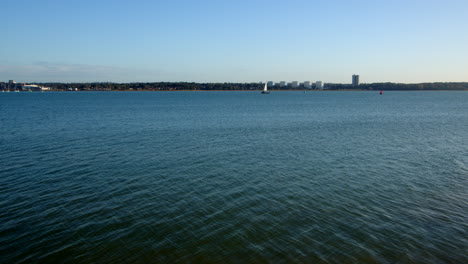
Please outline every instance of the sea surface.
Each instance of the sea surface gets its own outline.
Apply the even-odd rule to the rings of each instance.
[[[66,92],[0,93],[0,263],[468,263],[468,92],[377,92],[273,92],[267,96],[256,92]]]

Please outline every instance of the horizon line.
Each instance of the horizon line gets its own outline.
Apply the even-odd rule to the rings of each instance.
[[[125,82],[103,81],[40,81],[26,82],[18,81],[20,82],[15,81],[15,83],[23,84],[30,83],[35,84],[46,83],[61,83],[65,84],[80,83],[84,84],[95,83],[101,83],[124,84],[147,83],[185,83],[208,84],[259,84],[272,82],[275,84],[282,82],[288,83],[297,82],[302,85],[305,82],[311,82],[312,84],[318,82],[322,82],[322,84],[335,84],[352,85],[352,83],[328,82],[322,81],[318,81],[270,81],[264,82],[266,81],[252,82],[231,82],[227,81],[223,82],[207,82],[185,81],[139,81]],[[440,83],[468,83],[468,81],[446,81],[424,82],[394,82],[385,81],[381,82],[360,82],[359,85],[364,84],[379,84],[383,83],[402,84],[417,84]],[[7,83],[15,80],[10,80],[8,81],[0,81],[0,83]]]

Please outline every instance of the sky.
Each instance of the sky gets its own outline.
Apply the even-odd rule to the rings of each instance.
[[[362,83],[383,82],[410,83],[429,82],[468,82],[468,0],[231,0],[163,0],[0,0],[0,81],[37,82],[157,82],[165,81],[192,82],[322,81],[332,83],[350,83],[352,74],[359,74]]]

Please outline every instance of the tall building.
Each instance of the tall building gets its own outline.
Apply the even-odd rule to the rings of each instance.
[[[304,84],[304,88],[306,88],[310,89],[312,87],[310,81],[306,81],[302,84]]]
[[[267,83],[268,87],[272,87],[274,84],[274,82],[272,81],[268,81]]]
[[[292,88],[297,88],[298,86],[298,81],[292,81],[294,82],[290,82],[292,83],[290,84]]]
[[[17,86],[16,88],[17,85],[16,81],[12,80],[9,80],[8,84],[7,85],[7,90],[16,90]]]
[[[286,86],[286,82],[285,81],[281,81],[280,83],[280,87],[282,87]]]
[[[323,89],[323,86],[322,81],[317,81],[316,84],[316,89]]]
[[[354,86],[358,86],[359,84],[359,75],[353,74],[352,77],[352,85]]]

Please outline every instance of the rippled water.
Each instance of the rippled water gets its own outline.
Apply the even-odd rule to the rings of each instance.
[[[381,96],[374,92],[274,92],[267,96],[256,92],[51,92],[47,93],[0,93],[0,263],[172,263],[176,262],[221,263],[468,263],[468,92],[388,92]]]

